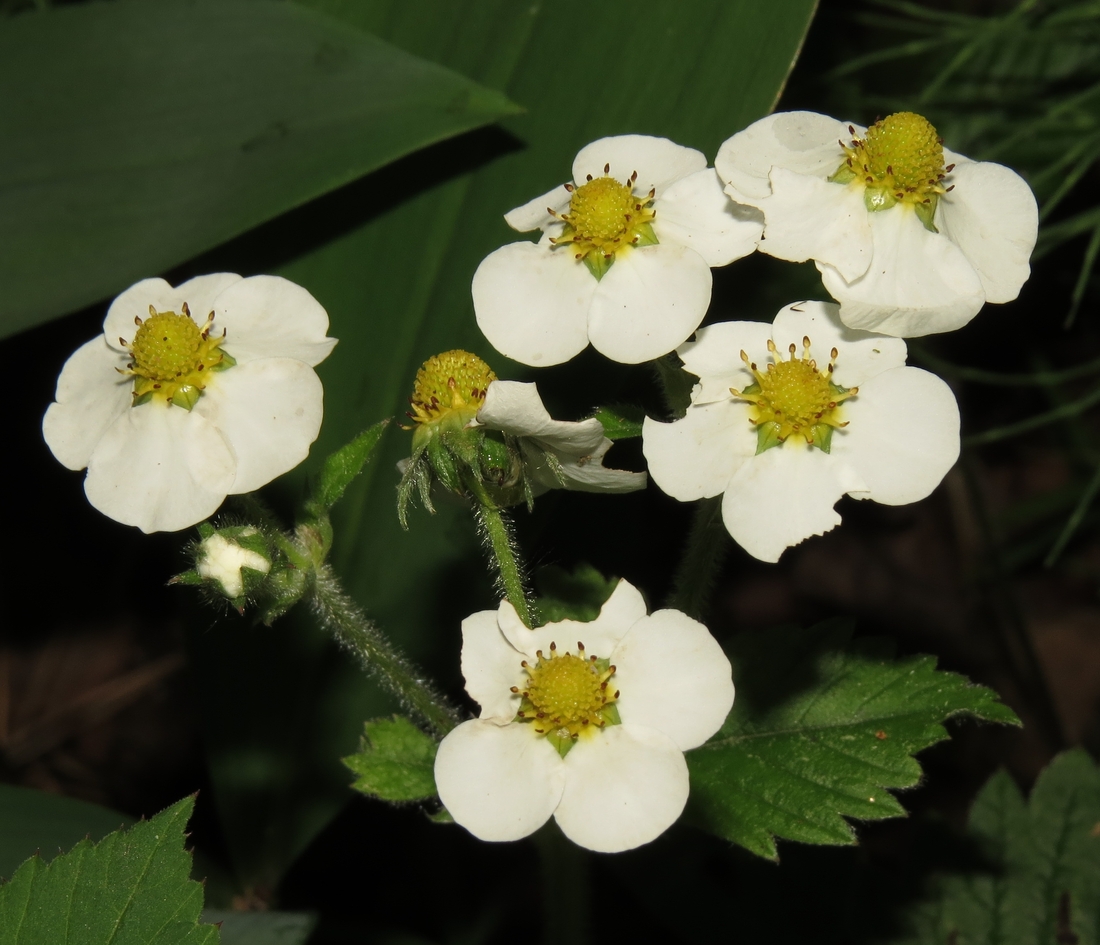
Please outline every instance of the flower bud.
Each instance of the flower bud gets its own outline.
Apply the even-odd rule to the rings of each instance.
[[[256,527],[249,525],[233,526],[216,529],[205,525],[200,527],[201,540],[193,546],[194,569],[186,583],[200,583],[218,596],[229,600],[240,609],[246,599],[253,596],[266,582],[272,567],[273,552],[266,536]]]

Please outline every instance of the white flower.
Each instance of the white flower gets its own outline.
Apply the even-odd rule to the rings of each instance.
[[[1036,240],[1038,219],[1036,201],[1026,182],[1013,171],[998,164],[974,161],[941,147],[934,128],[923,118],[908,112],[891,115],[868,130],[809,111],[772,114],[725,141],[714,163],[734,200],[761,209],[766,219],[760,250],[792,262],[814,259],[828,291],[841,304],[840,319],[848,326],[907,338],[957,329],[971,320],[986,302],[1001,303],[1015,299],[1030,273],[1029,259]]]
[[[476,415],[475,425],[502,432],[515,438],[523,456],[526,475],[532,478],[536,493],[558,487],[581,491],[622,493],[643,489],[646,484],[646,473],[605,468],[602,464],[603,457],[613,444],[596,418],[575,422],[553,420],[546,409],[534,383],[496,380],[490,383],[483,403]]]
[[[149,532],[180,530],[211,516],[228,494],[250,493],[304,460],[321,424],[323,390],[313,368],[331,352],[336,340],[326,337],[329,317],[307,290],[276,276],[248,277],[222,273],[197,277],[175,288],[160,278],[140,281],[117,297],[107,313],[103,334],[79,348],[67,361],[58,380],[56,398],[43,419],[44,438],[57,459],[72,470],[88,469],[84,488],[92,505],[113,519]]]
[[[960,447],[958,406],[951,391],[939,377],[905,364],[908,349],[901,339],[848,329],[839,323],[835,303],[800,302],[781,309],[772,325],[753,322],[723,322],[699,330],[696,341],[678,349],[686,370],[700,378],[685,417],[672,423],[644,421],[643,448],[652,478],[662,490],[682,502],[723,494],[722,517],[731,536],[753,556],[776,562],[785,548],[834,528],[841,520],[832,507],[843,494],[895,506],[915,502],[930,494],[957,459]]]
[[[458,726],[441,742],[434,768],[440,798],[456,821],[482,840],[503,841],[526,837],[553,816],[564,833],[577,844],[603,853],[627,850],[655,839],[680,816],[690,791],[683,751],[702,744],[721,727],[734,701],[730,664],[706,627],[676,610],[661,610],[649,616],[639,591],[622,580],[594,622],[563,620],[532,630],[524,626],[509,603],[472,615],[463,622],[462,668],[468,694],[481,705],[481,717]]]
[[[658,137],[627,135],[600,139],[581,150],[573,163],[573,180],[506,214],[505,219],[516,231],[542,230],[539,243],[517,242],[498,249],[481,262],[472,282],[473,301],[479,327],[498,351],[527,365],[546,366],[561,363],[581,352],[589,343],[613,361],[637,363],[665,355],[686,339],[701,322],[711,299],[711,266],[723,266],[754,251],[762,227],[757,212],[734,204],[723,194],[721,182],[702,153]]]

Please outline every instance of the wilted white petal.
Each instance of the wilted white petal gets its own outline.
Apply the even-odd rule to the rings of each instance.
[[[620,253],[614,264],[599,283],[591,303],[587,335],[594,347],[612,360],[624,363],[638,363],[662,356],[683,343],[702,321],[710,301],[712,281],[710,267],[693,249],[669,244],[658,244]]]
[[[281,277],[262,275],[238,281],[218,295],[215,306],[215,330],[227,330],[225,349],[239,362],[268,358],[293,358],[313,366],[325,359],[336,345],[336,339],[326,337],[329,323],[327,312],[307,290]]]
[[[122,350],[118,338],[123,338],[131,342],[137,329],[135,318],[147,319],[151,305],[158,313],[171,312],[182,315],[182,306],[186,302],[193,318],[201,327],[213,309],[214,301],[220,293],[243,278],[233,273],[216,273],[193,278],[174,288],[161,278],[144,279],[127,289],[112,302],[104,322],[104,337],[111,346]]]
[[[647,473],[603,467],[601,460],[607,449],[601,448],[589,457],[577,457],[559,453],[555,454],[560,466],[560,473],[564,480],[563,487],[569,490],[621,494],[644,489],[647,481]],[[535,472],[542,477],[550,489],[559,484],[556,475],[548,469]]]
[[[988,302],[1002,303],[1014,300],[1030,274],[1029,260],[1037,238],[1038,214],[1036,200],[1028,184],[1015,172],[999,164],[983,162],[966,162],[957,165],[950,178],[955,189],[940,198],[936,216],[937,226],[946,237],[956,243],[978,273]]]
[[[491,344],[504,355],[528,365],[547,366],[567,361],[587,347],[589,310],[599,284],[584,265],[569,254],[569,246],[558,250],[521,241],[501,247],[483,260],[473,278],[472,293],[477,323]]]
[[[638,176],[634,188],[636,193],[645,193],[654,188],[658,198],[671,183],[707,167],[707,160],[701,152],[677,144],[665,138],[642,135],[622,135],[599,139],[584,147],[578,154],[573,163],[573,178],[576,184],[583,185],[590,174],[594,179],[608,175],[624,183],[636,172]]]
[[[657,214],[652,227],[660,242],[673,242],[691,247],[712,267],[724,266],[753,252],[762,232],[763,218],[758,210],[735,204],[724,192],[722,183],[714,169],[706,168],[671,184],[654,207]]]
[[[870,490],[865,497],[887,505],[900,505],[918,501],[932,492],[957,460],[960,448],[958,407],[954,395],[943,380],[917,367],[901,367],[879,374],[860,386],[860,394],[846,404],[845,415],[851,423],[842,436],[834,435],[832,454],[852,467]]]
[[[499,725],[489,720],[471,720],[460,725],[445,737],[439,747],[434,768],[436,784],[441,801],[457,822],[478,838],[487,841],[509,841],[528,836],[545,823],[558,805],[563,792],[565,772],[561,757],[547,741],[534,735],[529,726],[517,724]]]
[[[914,337],[957,329],[968,322],[981,308],[985,300],[984,290],[975,270],[959,248],[944,235],[927,230],[910,208],[900,205],[888,210],[868,214],[874,241],[873,257],[865,275],[850,283],[830,265],[817,263],[826,289],[841,304],[840,319],[849,327],[904,337]]]
[[[720,646],[704,625],[677,610],[660,610],[636,623],[611,656],[617,670],[611,681],[621,693],[617,704],[624,723],[652,728],[669,736],[682,752],[701,745],[722,726],[734,702],[734,690],[731,666]]]
[[[841,522],[833,506],[845,493],[866,492],[868,487],[848,465],[806,443],[795,435],[780,446],[765,451],[742,465],[732,478],[723,498],[723,521],[734,540],[753,556],[763,561],[776,562],[785,549],[811,536],[824,534]]]
[[[578,456],[588,455],[597,450],[606,440],[602,424],[595,419],[578,422],[555,421],[548,413],[534,383],[496,380],[490,384],[485,400],[477,415],[478,422],[486,427],[519,437],[535,437],[554,449]]]
[[[467,692],[481,708],[481,718],[512,719],[519,709],[520,697],[510,692],[510,688],[519,684],[524,677],[520,664],[528,654],[516,650],[505,637],[500,628],[497,611],[480,611],[466,618],[462,623],[461,669]]]
[[[504,218],[510,227],[520,232],[525,232],[537,229],[543,229],[557,221],[553,215],[547,212],[549,208],[560,214],[567,210],[570,202],[570,193],[562,183],[548,192],[505,214]]]
[[[820,178],[797,173],[777,166],[771,173],[773,195],[761,204],[765,214],[764,234],[759,246],[760,251],[778,258],[798,262],[813,259],[833,266],[850,281],[866,273],[872,257],[872,234],[861,188],[832,183]]]
[[[773,166],[783,167],[799,173],[824,179],[834,173],[845,159],[840,141],[847,143],[852,137],[848,124],[817,113],[801,111],[775,113],[756,122],[723,143],[714,162],[720,177],[746,197],[763,198],[770,194],[769,174]],[[865,129],[854,125],[856,136],[863,136]]]
[[[107,344],[102,336],[98,336],[80,347],[67,361],[58,380],[54,403],[48,409],[43,420],[44,439],[56,458],[69,469],[78,470],[86,466],[96,444],[121,413],[129,409],[132,401],[133,378],[117,373],[128,364],[128,359]]]
[[[772,337],[781,352],[787,352],[791,343],[795,344],[799,357],[802,352],[803,338],[809,337],[812,344],[811,353],[821,370],[828,363],[830,350],[835,347],[843,354],[837,358],[833,381],[844,389],[862,385],[870,378],[884,371],[905,365],[908,347],[903,339],[849,328],[839,321],[839,305],[817,301],[804,301],[785,306],[775,318]]]
[[[216,427],[201,416],[178,407],[149,403],[123,412],[99,440],[89,460],[84,492],[93,506],[116,521],[139,527],[143,532],[176,531],[198,523],[215,512],[229,491],[235,476],[236,460],[230,447]]]
[[[772,328],[770,324],[759,322],[732,321],[712,324],[698,330],[695,341],[686,343],[676,350],[686,370],[701,379],[692,394],[692,403],[702,404],[729,400],[731,387],[740,390],[755,382],[753,376],[739,354],[744,350],[750,359],[766,363],[768,341],[771,337]]]
[[[606,728],[577,746],[564,758],[567,777],[563,794],[554,816],[565,835],[580,846],[599,852],[620,852],[650,842],[671,826],[683,811],[689,792],[688,771],[683,755],[672,740],[660,731],[625,724]]]
[[[643,451],[652,479],[665,493],[683,502],[716,495],[725,491],[734,473],[756,453],[757,433],[749,418],[748,404],[730,397],[726,401],[692,406],[684,418],[672,423],[660,423],[647,417],[643,425]]]

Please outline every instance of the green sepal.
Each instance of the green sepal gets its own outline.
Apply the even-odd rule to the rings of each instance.
[[[595,659],[592,663],[598,673],[602,674],[608,671],[611,665],[609,656]]]
[[[601,714],[606,724],[611,725],[618,725],[622,724],[618,708],[616,703],[607,703],[601,710]]]
[[[612,405],[599,408],[592,416],[600,422],[604,429],[604,435],[613,441],[624,439],[640,437],[642,433],[643,422],[645,414],[642,408],[632,405]]]
[[[408,530],[407,511],[414,489],[418,490],[428,512],[434,512],[430,499],[430,477],[426,455],[426,444],[414,449],[412,456],[408,459],[402,473],[397,489],[397,513],[402,529]]]
[[[369,796],[394,803],[422,800],[435,796],[434,764],[438,743],[404,716],[396,715],[389,718],[372,719],[364,723],[364,731],[357,753],[342,759],[345,766],[356,775],[353,788]]]
[[[583,262],[593,276],[600,281],[610,268],[614,262],[614,256],[605,256],[599,249],[586,254],[583,259]]]
[[[741,394],[747,397],[761,393],[761,388],[760,383],[754,382],[741,390]]]
[[[166,582],[170,585],[202,586],[205,579],[200,576],[197,571],[189,570],[173,576]]]
[[[206,539],[213,535],[217,530],[213,524],[207,520],[200,523],[196,526],[198,532],[201,539]]]
[[[834,429],[831,425],[822,423],[814,425],[811,430],[811,434],[813,441],[812,445],[825,453],[830,453],[831,447],[831,441]]]
[[[866,209],[870,212],[875,212],[892,208],[897,204],[897,200],[893,192],[888,188],[880,186],[867,186],[864,192],[864,201]]]
[[[496,487],[510,488],[518,483],[522,475],[523,466],[519,448],[514,437],[507,436],[496,431],[487,431],[481,439],[479,446],[479,467],[482,480]]]
[[[445,807],[441,807],[438,811],[426,815],[428,820],[436,824],[454,824],[455,822],[453,817]]]
[[[758,441],[757,445],[756,456],[771,448],[782,445],[783,441],[779,436],[780,426],[777,422],[767,421],[757,426]]]
[[[846,162],[841,164],[839,168],[827,179],[831,182],[845,184],[849,183],[857,177],[856,173]]]
[[[430,438],[427,445],[427,461],[438,480],[450,491],[461,492],[461,478],[454,458],[448,448],[450,437],[439,436]]]
[[[641,223],[634,227],[636,237],[631,244],[637,247],[652,245],[657,245],[659,241],[650,223]]]
[[[296,569],[289,564],[268,575],[264,590],[264,599],[257,615],[264,626],[271,626],[275,620],[283,615],[302,599],[307,589],[307,575],[304,571]]]
[[[177,406],[189,411],[198,403],[202,393],[200,389],[192,385],[184,385],[179,387],[173,396],[171,402],[173,406]]]
[[[382,435],[389,423],[388,418],[360,433],[325,459],[321,472],[312,482],[311,493],[307,506],[315,513],[329,511],[343,495],[350,484],[361,472],[374,454]]]
[[[915,207],[916,214],[926,229],[933,233],[938,233],[938,230],[934,224],[934,217],[938,201],[938,195],[934,193],[929,195],[928,202],[916,204]]]
[[[222,371],[237,364],[237,360],[225,351],[220,349],[221,360],[208,369],[212,371]]]
[[[134,398],[131,405],[133,407],[144,405],[152,400],[153,393],[152,391],[148,391]]]
[[[547,740],[555,749],[563,759],[564,759],[576,744],[576,739],[568,734],[563,735],[559,734],[559,730],[551,730],[544,736]]]

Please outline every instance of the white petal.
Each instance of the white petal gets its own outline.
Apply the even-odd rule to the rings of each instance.
[[[556,218],[548,212],[548,208],[562,214],[568,207],[570,202],[570,193],[562,183],[548,192],[505,214],[504,219],[511,228],[520,232],[525,232],[537,229],[543,229],[557,222]]]
[[[682,502],[717,495],[725,490],[736,471],[756,453],[757,433],[749,418],[748,403],[728,397],[727,401],[691,406],[683,419],[663,424],[646,417],[643,426],[643,452],[653,481],[667,494]]]
[[[903,337],[914,337],[957,329],[971,320],[981,308],[985,298],[981,282],[973,267],[958,247],[943,235],[927,230],[910,208],[899,205],[890,209],[869,214],[874,242],[873,258],[865,275],[849,284],[832,266],[818,264],[825,287],[841,305],[840,318],[849,327]]]
[[[846,404],[845,415],[850,422],[842,434],[833,436],[832,454],[851,465],[871,490],[866,497],[887,505],[900,505],[918,501],[932,492],[957,460],[960,448],[960,422],[958,406],[952,391],[942,379],[918,368],[902,367],[879,374],[860,387],[859,395]]]
[[[602,465],[602,457],[606,450],[602,448],[591,456],[578,458],[566,454],[554,453],[561,466],[561,474],[565,481],[563,487],[569,490],[621,494],[640,490],[645,488],[647,481],[647,473],[607,468]],[[549,489],[558,486],[557,478],[552,471],[537,472]]]
[[[754,251],[761,235],[763,219],[759,211],[733,202],[724,192],[722,183],[714,169],[707,168],[673,183],[654,205],[656,216],[653,225],[654,231],[661,243],[672,242],[691,247],[712,267],[723,266]]]
[[[587,346],[589,311],[598,283],[585,266],[570,255],[568,246],[557,250],[527,242],[518,242],[501,247],[482,260],[473,278],[472,293],[477,323],[491,344],[505,356],[531,366],[547,366],[568,361]]]
[[[644,597],[636,587],[624,579],[620,579],[615,589],[602,607],[600,615],[592,624],[597,625],[607,634],[609,639],[615,639],[616,645],[636,623],[647,615],[648,611]]]
[[[872,257],[872,235],[861,187],[842,185],[775,167],[770,175],[774,195],[759,203],[765,217],[764,235],[759,245],[759,250],[781,259],[799,262],[812,259],[834,266],[850,281],[866,272]]]
[[[849,141],[852,136],[847,123],[813,112],[796,111],[776,113],[756,122],[723,143],[714,162],[720,177],[748,198],[764,198],[770,194],[769,174],[773,166],[824,179],[833,174],[844,160],[844,153],[840,141]],[[857,135],[863,135],[864,129],[860,126],[853,126]]]
[[[834,383],[846,388],[862,385],[870,378],[884,371],[905,365],[908,347],[902,339],[848,328],[839,321],[839,306],[833,303],[805,301],[786,306],[778,313],[773,324],[773,338],[780,351],[786,354],[791,343],[795,343],[797,354],[801,356],[804,338],[809,337],[812,344],[811,354],[821,368],[827,363],[831,349],[835,347],[839,351],[834,378]]]
[[[227,330],[225,349],[240,362],[263,358],[294,358],[314,367],[331,353],[337,339],[326,337],[329,323],[327,312],[307,290],[281,277],[262,275],[242,280],[230,286],[218,296],[215,305],[215,331]]]
[[[436,785],[441,801],[456,821],[479,839],[487,841],[512,841],[528,836],[545,823],[558,805],[563,792],[565,770],[560,756],[546,740],[535,735],[529,725],[511,723],[502,726],[488,720],[471,720],[460,725],[445,737],[439,747],[434,768]]]
[[[55,403],[51,404],[43,419],[43,435],[54,456],[69,469],[76,470],[84,468],[97,443],[118,416],[129,408],[132,401],[133,378],[119,374],[116,368],[125,368],[128,358],[106,344],[103,336],[98,336],[79,348],[66,362],[58,379]]]
[[[217,273],[193,278],[174,288],[163,279],[153,278],[142,280],[121,293],[111,304],[104,323],[104,336],[110,346],[119,348],[118,339],[132,340],[137,329],[134,318],[147,319],[150,305],[159,313],[171,311],[181,315],[183,303],[187,303],[193,318],[200,325],[204,323],[218,295],[232,284],[242,280],[240,275],[229,273]]]
[[[673,182],[707,167],[706,157],[700,152],[677,144],[665,138],[642,135],[623,135],[600,139],[584,147],[578,154],[573,165],[573,180],[582,186],[589,174],[594,178],[610,175],[624,184],[635,171],[638,176],[634,187],[635,193],[647,193],[653,187],[659,196]]]
[[[960,248],[977,272],[988,302],[1001,303],[1014,300],[1030,274],[1029,260],[1037,238],[1038,212],[1035,197],[1024,179],[1008,168],[994,163],[967,162],[957,166],[949,178],[955,189],[940,198],[936,218],[937,227]]]
[[[231,448],[218,430],[200,414],[153,402],[125,411],[103,435],[89,459],[84,491],[93,506],[114,520],[139,527],[144,532],[177,531],[200,522],[215,512],[233,483],[236,463]]]
[[[565,789],[554,816],[565,835],[580,846],[599,852],[621,852],[650,842],[670,827],[682,813],[689,794],[688,770],[683,755],[670,738],[655,730],[623,724],[606,728],[575,746],[565,758],[566,778]]]
[[[724,522],[733,539],[753,556],[763,561],[776,562],[785,549],[811,536],[824,534],[842,521],[832,507],[844,493],[867,491],[867,487],[848,465],[792,436],[784,445],[767,450],[743,465],[733,477],[724,495],[722,509]]]
[[[658,244],[619,253],[614,263],[598,284],[590,309],[588,335],[593,346],[610,359],[623,363],[639,363],[657,358],[677,348],[700,324],[710,303],[712,280],[710,269],[700,255],[690,248],[669,244]]]
[[[239,364],[213,376],[193,412],[207,418],[227,439],[236,457],[236,476],[229,493],[240,494],[254,491],[301,463],[318,434],[323,414],[323,388],[315,372],[304,361],[287,358],[264,358]]]
[[[734,321],[711,324],[698,330],[695,341],[685,343],[676,352],[684,362],[685,370],[701,378],[692,395],[692,403],[702,404],[729,400],[730,388],[741,390],[754,382],[753,376],[740,357],[740,352],[745,351],[753,362],[767,363],[767,342],[771,339],[772,325],[760,322]]]
[[[481,718],[513,719],[519,708],[520,697],[510,692],[511,686],[518,686],[525,678],[521,664],[526,655],[517,651],[504,636],[499,628],[497,611],[480,611],[462,621],[461,667],[467,693],[481,708]]]
[[[624,723],[652,728],[669,736],[682,752],[701,745],[722,726],[734,702],[734,690],[731,666],[720,646],[705,626],[677,610],[661,610],[636,623],[610,658],[618,670],[609,683],[621,691],[618,706]]]
[[[579,422],[554,421],[544,406],[534,383],[498,380],[490,383],[484,403],[477,413],[478,422],[486,427],[519,437],[535,437],[554,449],[576,457],[587,456],[596,451],[606,440],[602,424],[595,418]]]

